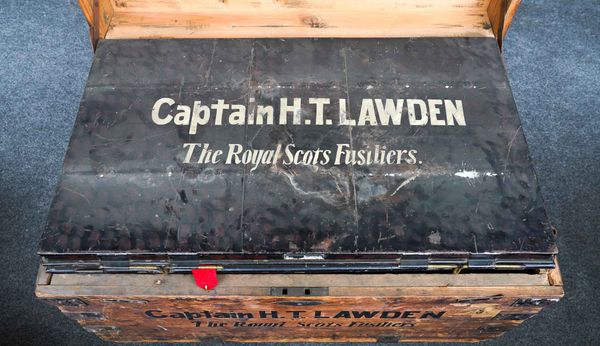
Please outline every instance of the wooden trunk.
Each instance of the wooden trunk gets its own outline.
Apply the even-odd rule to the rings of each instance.
[[[176,341],[289,342],[332,342],[475,341],[493,338],[520,324],[563,296],[560,269],[556,268],[531,271],[463,273],[341,274],[219,274],[219,285],[208,292],[197,287],[191,274],[49,274],[40,266],[35,294],[104,340],[123,342]],[[93,46],[103,39],[193,38],[286,38],[317,37],[354,38],[445,37],[495,37],[500,45],[521,0],[379,0],[373,1],[261,0],[78,0],[89,26]],[[515,270],[507,266],[498,270]]]
[[[220,285],[208,292],[197,288],[191,275],[182,274],[160,275],[126,274],[48,274],[41,268],[37,282],[37,296],[56,306],[66,315],[76,320],[87,330],[106,340],[121,342],[175,341],[292,342],[327,342],[477,341],[496,337],[540,312],[544,307],[559,300],[563,294],[559,269],[543,270],[536,274],[513,273],[463,274],[306,275],[300,274],[278,275],[220,275]]]

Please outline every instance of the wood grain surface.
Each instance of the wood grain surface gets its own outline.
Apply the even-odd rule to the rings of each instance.
[[[97,23],[99,39],[140,38],[233,38],[302,37],[350,37],[354,38],[375,37],[492,37],[495,32],[492,28],[499,18],[499,0],[387,0],[363,1],[335,0],[331,1],[309,0],[146,0],[78,0],[90,26],[94,27],[94,3],[98,2],[100,13]],[[506,29],[511,21],[506,19],[505,23]]]
[[[37,296],[56,306],[69,317],[75,319],[87,330],[106,340],[122,342],[169,341],[232,341],[236,342],[327,341],[382,342],[413,341],[475,341],[496,337],[522,323],[562,297],[563,292],[558,269],[542,271],[538,274],[472,274],[326,275],[219,275],[220,284],[213,290],[205,291],[196,287],[191,275],[73,274],[48,274],[41,268],[37,282]],[[313,295],[317,290],[324,295]]]

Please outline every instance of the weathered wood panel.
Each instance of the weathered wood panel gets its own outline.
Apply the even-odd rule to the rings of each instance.
[[[125,342],[156,341],[235,341],[239,342],[298,341],[310,342],[323,341],[390,342],[403,341],[474,341],[496,337],[538,313],[545,307],[562,297],[562,286],[557,284],[560,277],[558,270],[545,271],[539,274],[411,274],[389,275],[220,275],[220,284],[209,293],[195,287],[191,275],[71,274],[56,274],[49,276],[41,269],[37,284],[37,295],[56,306],[69,317],[75,319],[87,330],[106,340]],[[288,295],[283,295],[283,288],[288,288]]]
[[[95,50],[98,40],[104,39],[109,28],[113,15],[113,8],[110,0],[78,0],[79,5],[90,28],[90,39]]]
[[[232,0],[228,1],[216,0],[77,0],[90,27],[90,36],[94,45],[99,39],[110,38],[240,38],[269,37],[465,37],[497,36],[500,42],[506,33],[522,0],[394,0],[356,1],[339,0],[331,1],[307,0]]]
[[[512,22],[512,21],[521,2],[521,0],[491,0],[487,11],[494,35],[497,39],[500,46],[505,35]]]
[[[202,1],[182,0],[143,1],[139,0],[113,0],[116,16],[106,38],[147,38],[151,37],[172,38],[192,37],[197,38],[308,37],[387,37],[430,36],[490,36],[490,31],[485,12],[486,1],[472,0],[431,0],[407,1],[390,0],[368,1],[347,1],[343,0],[329,1],[308,0],[298,1],[283,0],[275,1],[268,0],[252,1],[247,0],[231,1],[206,0]]]
[[[337,0],[331,1],[309,0],[158,0],[79,0],[80,6],[92,30],[92,37],[98,39],[111,38],[220,38],[289,37],[488,37],[493,36],[488,15],[489,0],[391,0],[359,1]],[[94,23],[94,9],[95,3],[100,14]]]

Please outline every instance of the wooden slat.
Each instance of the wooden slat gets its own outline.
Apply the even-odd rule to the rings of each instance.
[[[492,28],[492,30],[497,39],[500,46],[505,35],[512,22],[514,16],[522,0],[491,0],[489,4],[487,12]]]
[[[563,283],[559,265],[557,260],[555,257],[554,261],[555,265],[555,268],[548,270],[548,280],[551,285],[556,286],[563,286]]]
[[[303,287],[309,282],[316,287],[324,286],[365,287],[453,287],[476,286],[542,286],[549,285],[548,276],[544,274],[535,275],[518,273],[507,274],[412,274],[362,274],[358,276],[361,280],[356,280],[357,275],[341,274],[265,274],[258,275],[250,274],[225,274],[219,275],[220,287],[239,287],[243,286],[266,287]],[[172,285],[172,289],[180,289],[188,286],[196,288],[191,275],[179,274],[146,275],[134,274],[54,274],[52,284],[64,286],[93,286],[97,285],[108,286],[126,286],[130,287],[139,286],[147,287],[159,282],[164,289],[165,285]]]
[[[269,295],[270,287],[327,287],[331,296],[458,296],[472,296],[474,292],[491,296],[498,294],[555,295],[562,293],[562,288],[550,285],[548,274],[544,272],[536,275],[524,274],[410,274],[356,275],[340,274],[330,275],[320,274],[314,275],[298,274],[276,275],[272,274],[256,275],[227,274],[219,275],[219,284],[215,290],[208,292],[197,288],[191,275],[180,274],[160,275],[113,274],[54,274],[50,285],[38,287],[38,295],[47,297],[61,294],[65,295],[142,296],[169,296],[173,297],[212,296]]]
[[[170,0],[77,0],[90,27],[93,40],[108,38],[116,39],[129,38],[204,38],[335,37],[487,37],[497,36],[500,44],[522,0],[378,0],[364,1],[342,0]],[[95,1],[98,15],[94,17]]]
[[[338,0],[227,0],[99,0],[110,1],[114,12],[106,38],[232,38],[269,37],[425,37],[492,36],[487,14],[489,0],[386,0],[364,1]]]
[[[61,286],[50,285],[46,286],[39,286],[37,292],[38,297],[52,297],[57,295],[74,296],[129,296],[134,295],[138,297],[202,297],[219,295],[220,296],[269,296],[270,287],[241,287],[237,288],[221,287],[210,292],[201,291],[196,287],[187,290],[169,291],[167,287],[162,291],[148,287],[106,286],[101,285],[95,286]],[[502,294],[507,294],[527,296],[562,296],[562,287],[548,286],[516,287],[511,288],[503,287],[469,287],[463,288],[454,287],[450,288],[423,288],[401,287],[391,288],[387,287],[377,288],[341,287],[329,288],[329,296],[333,297],[348,296],[367,296],[371,295],[383,297],[404,296],[419,296],[436,297],[441,296],[466,297],[486,295],[491,296]]]
[[[90,27],[93,23],[93,18],[92,1],[94,0],[78,0],[78,2],[83,14],[86,19],[87,22]]]
[[[172,12],[178,13],[194,11],[198,12],[216,10],[238,11],[244,9],[268,10],[289,9],[320,10],[356,11],[360,9],[369,9],[373,11],[380,11],[384,10],[393,11],[414,7],[422,8],[426,11],[442,7],[451,8],[479,8],[485,5],[489,1],[479,0],[374,0],[367,1],[345,0],[330,0],[326,1],[320,0],[229,0],[225,1],[221,0],[110,0],[113,4],[116,11],[121,12],[157,12],[161,13]]]
[[[505,36],[508,29],[512,23],[514,17],[521,3],[521,0],[511,0],[507,9],[507,13],[505,15],[504,25],[503,32],[503,36]]]
[[[90,38],[94,50],[99,39],[104,39],[109,28],[113,15],[112,3],[108,0],[78,0],[79,5],[85,18],[90,28]]]

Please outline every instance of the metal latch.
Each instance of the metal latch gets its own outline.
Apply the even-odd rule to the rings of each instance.
[[[322,260],[326,259],[324,254],[310,253],[305,253],[301,254],[295,253],[289,253],[284,255],[284,259],[287,260]]]
[[[328,287],[272,287],[270,290],[270,295],[273,296],[328,296],[329,292]]]

